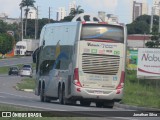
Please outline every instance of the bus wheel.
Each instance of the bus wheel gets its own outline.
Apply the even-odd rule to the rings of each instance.
[[[104,108],[113,108],[114,104],[114,101],[105,101],[103,105]]]
[[[44,102],[44,89],[42,87],[40,90],[40,101],[43,102]]]
[[[90,106],[91,102],[90,101],[86,101],[82,100],[80,102],[81,106]]]
[[[99,108],[103,107],[103,102],[96,102],[96,107],[100,107]]]
[[[65,88],[63,88],[62,93],[63,98],[62,96],[63,100],[63,104],[66,105],[70,104],[70,101],[69,100],[65,98]]]
[[[51,101],[49,97],[44,96],[44,102],[50,102]]]
[[[59,103],[62,104],[63,104],[63,99],[62,90],[60,86],[58,89],[58,93]]]

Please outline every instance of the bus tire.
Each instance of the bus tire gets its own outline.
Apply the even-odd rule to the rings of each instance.
[[[51,100],[49,97],[45,96],[44,97],[44,102],[50,102]]]
[[[65,105],[69,104],[69,102],[65,97],[65,87],[63,87],[62,90],[62,96],[63,104]]]
[[[89,101],[87,101],[81,100],[80,103],[81,106],[90,106],[91,102]]]
[[[96,107],[100,107],[99,108],[103,107],[103,102],[96,102]]]
[[[44,102],[44,89],[42,87],[40,90],[40,101],[43,102]]]
[[[60,86],[59,85],[58,91],[58,95],[59,103],[62,104],[63,104],[63,99],[62,90]]]

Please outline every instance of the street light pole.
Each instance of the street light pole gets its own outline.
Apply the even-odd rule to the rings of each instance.
[[[21,40],[23,40],[23,19],[22,14],[23,16],[22,10],[22,6],[21,8]]]
[[[49,18],[48,22],[50,23],[50,6],[49,9]]]
[[[38,26],[38,5],[36,9],[35,7],[36,12],[35,21],[35,41],[37,38]]]
[[[153,23],[153,15],[154,7],[152,7],[151,14],[151,20],[150,29],[150,33],[152,33]]]

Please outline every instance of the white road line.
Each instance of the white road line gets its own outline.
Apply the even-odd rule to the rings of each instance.
[[[15,105],[16,107],[16,105],[29,108],[33,108],[38,109],[45,110],[58,111],[66,111],[68,110],[55,109],[46,107],[44,108],[45,107],[32,106],[22,104],[18,104],[6,102],[0,101],[0,103],[12,105]]]

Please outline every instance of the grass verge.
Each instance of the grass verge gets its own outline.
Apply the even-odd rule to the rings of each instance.
[[[124,92],[124,96],[122,102],[123,103],[125,104],[138,106],[147,107],[160,108],[160,81],[158,80],[148,80],[144,79],[142,80],[138,80],[136,77],[136,71],[127,71],[127,75],[125,83]]]
[[[35,87],[35,79],[33,78],[23,78],[20,83],[17,84],[18,89],[22,90],[25,89],[34,89]]]

